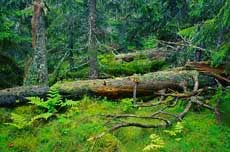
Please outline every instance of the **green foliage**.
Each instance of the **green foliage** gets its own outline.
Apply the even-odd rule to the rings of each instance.
[[[134,99],[126,98],[124,99],[123,99],[119,102],[121,102],[121,108],[123,112],[130,112],[133,108],[133,102],[132,104],[133,100]]]
[[[151,49],[156,47],[157,45],[156,37],[154,36],[149,36],[149,37],[143,40],[143,48],[146,49]]]
[[[31,122],[27,120],[26,119],[25,117],[18,114],[12,113],[11,116],[11,118],[13,122],[11,123],[5,123],[6,125],[10,125],[15,127],[19,129],[22,129],[32,124],[31,123]]]
[[[33,117],[31,121],[34,122],[36,120],[43,119],[48,120],[52,115],[53,117],[53,113],[43,113],[38,115],[34,117]]]
[[[216,103],[219,99],[220,103],[221,119],[222,119],[221,121],[225,124],[229,126],[230,126],[230,118],[228,114],[229,114],[230,110],[230,103],[229,105],[230,97],[230,89],[228,88],[229,89],[218,88],[218,90],[217,90],[215,95],[213,96],[211,100],[212,100],[213,103]]]
[[[159,136],[155,134],[151,134],[150,137],[151,143],[144,148],[143,151],[146,152],[157,150],[162,149],[163,148],[165,143],[164,142],[161,138],[160,136],[159,138]]]
[[[15,60],[7,56],[1,54],[1,51],[0,54],[0,82],[1,80],[0,89],[1,89],[13,87],[19,85],[21,85],[21,82],[23,73],[21,68],[19,67],[18,66]]]
[[[49,91],[47,101],[43,101],[45,100],[38,98],[40,97],[28,97],[27,99],[31,100],[30,101],[29,103],[34,105],[39,109],[40,109],[42,113],[40,113],[34,116],[29,120],[26,119],[25,116],[17,115],[19,114],[12,113],[11,118],[13,122],[11,123],[6,123],[6,124],[14,126],[18,128],[18,129],[22,129],[33,124],[37,120],[47,120],[53,116],[54,116],[63,109],[69,108],[71,107],[75,107],[79,105],[79,103],[71,100],[68,100],[62,101],[62,98],[60,94],[59,93],[57,88],[52,87]]]
[[[163,131],[173,137],[177,137],[175,139],[176,141],[180,141],[182,139],[179,137],[178,136],[182,134],[184,127],[181,122],[177,122],[175,126],[170,130],[165,130]]]
[[[48,98],[45,102],[44,100],[37,97],[31,97],[27,98],[31,101],[29,103],[36,105],[37,107],[42,109],[49,113],[54,113],[58,112],[62,108],[70,107],[79,105],[78,104],[78,103],[71,100],[67,100],[63,101],[61,96],[57,88],[51,87],[48,94]]]
[[[215,68],[216,67],[220,65],[225,61],[228,59],[229,59],[230,51],[230,43],[226,43],[228,44],[225,44],[218,49],[220,50],[218,50],[214,52],[213,51],[212,58],[212,64]]]
[[[153,144],[152,147],[155,147],[150,151],[208,151],[212,152],[219,151],[226,151],[230,148],[229,141],[230,137],[229,135],[230,131],[229,127],[216,124],[214,115],[208,111],[203,111],[199,113],[192,112],[186,116],[182,123],[183,129],[181,129],[181,126],[176,124],[171,128],[166,130],[172,131],[181,130],[183,131],[176,136],[172,136],[164,132],[165,129],[144,129],[133,127],[120,129],[111,134],[108,134],[95,142],[88,142],[87,139],[108,129],[105,124],[107,120],[99,116],[100,114],[125,113],[122,109],[123,106],[121,102],[113,102],[107,99],[91,98],[86,96],[81,100],[76,102],[80,105],[71,108],[64,113],[59,113],[57,116],[58,119],[48,119],[48,122],[42,123],[35,120],[33,124],[28,127],[20,129],[15,128],[10,125],[5,125],[2,123],[11,122],[8,117],[13,113],[22,116],[25,121],[28,122],[34,117],[39,114],[43,114],[33,105],[29,105],[21,107],[17,107],[10,109],[4,108],[0,108],[0,151],[17,151],[36,151],[40,152],[45,151],[49,152],[58,150],[59,151],[78,151],[87,152],[92,150],[96,152],[103,151],[136,152],[140,152],[147,146]],[[156,143],[155,142],[157,138],[150,139],[149,136],[154,132],[163,142],[163,147],[159,149],[155,148]],[[144,108],[135,110],[135,114],[151,114],[154,110],[151,108]],[[129,121],[142,121],[139,119],[133,119]],[[178,109],[173,109],[173,112],[178,112]],[[150,142],[154,139],[154,143]],[[12,148],[8,146],[12,144]],[[182,138],[179,140],[176,138]],[[183,110],[179,108],[180,111]]]
[[[183,29],[178,32],[178,36],[179,35],[188,39],[191,39],[196,33],[197,27],[195,26],[191,26],[193,27],[190,27]]]
[[[229,35],[227,31],[229,31],[230,24],[229,20],[230,16],[229,9],[230,5],[229,1],[223,1],[221,2],[214,2],[209,5],[214,5],[215,7],[215,11],[211,10],[208,10],[216,13],[212,14],[214,13],[207,14],[207,16],[213,14],[212,17],[207,18],[202,21],[202,22],[197,24],[193,24],[192,26],[185,28],[178,32],[179,33],[177,34],[186,39],[191,43],[194,45],[201,46],[206,49],[206,52],[203,52],[204,55],[206,60],[208,59],[212,61],[212,65],[216,67],[222,64],[226,64],[226,61],[230,60],[229,59],[229,52],[230,48],[229,43]],[[204,10],[200,9],[196,9],[194,8],[192,12],[192,15],[196,16],[201,14],[200,13]],[[201,8],[209,9],[210,8],[205,8],[205,3],[207,3],[202,0],[197,4],[193,3],[195,7],[195,5],[200,5]],[[194,49],[191,50],[195,51]]]
[[[29,103],[33,104],[46,111],[50,113],[54,113],[58,111],[58,109],[61,105],[62,101],[61,96],[58,91],[57,89],[53,88],[51,88],[48,94],[48,98],[47,101],[42,101],[44,100],[37,97],[31,97],[27,98],[31,101]]]

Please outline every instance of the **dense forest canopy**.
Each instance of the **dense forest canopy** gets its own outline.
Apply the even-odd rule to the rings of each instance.
[[[189,60],[209,60],[213,66],[228,65],[229,55],[229,30],[230,26],[229,11],[229,2],[225,0],[209,1],[204,0],[196,1],[181,1],[175,0],[171,1],[165,0],[161,1],[143,0],[128,1],[110,0],[108,1],[98,0],[96,5],[97,9],[95,16],[96,18],[95,38],[98,55],[112,52],[116,53],[127,52],[159,46],[161,40],[166,41],[185,43],[186,47],[180,52],[180,56],[182,64]],[[89,24],[88,17],[89,12],[88,1],[80,0],[52,1],[46,0],[44,9],[45,13],[44,16],[46,32],[46,43],[48,66],[48,70],[51,75],[55,70],[55,65],[65,56],[66,52],[69,52],[65,60],[69,62],[69,69],[65,69],[63,75],[74,71],[78,71],[77,67],[87,61],[89,54],[87,53],[88,45]],[[33,6],[31,0],[22,0],[18,1],[14,0],[1,0],[1,23],[0,28],[1,32],[0,39],[1,54],[11,58],[25,71],[29,61],[33,54],[32,44],[31,19],[33,15]],[[197,50],[197,48],[192,46],[202,47],[202,50]],[[72,77],[78,78],[76,75]],[[100,66],[100,60],[98,66]]]
[[[230,98],[230,0],[225,0],[0,0],[0,108],[0,125],[0,142],[5,143],[0,147],[0,151],[40,151],[44,149],[48,151],[100,151],[172,151],[170,147],[174,147],[176,151],[226,151],[230,149],[228,141],[230,132],[229,126]],[[213,140],[218,137],[215,141],[203,141],[206,147],[194,147],[193,140],[200,138],[194,134],[206,134],[202,139],[209,138]],[[22,142],[20,136],[24,136],[28,140],[34,139],[30,145]],[[161,128],[152,132],[140,130],[138,128]],[[210,123],[210,132],[205,132],[207,127],[205,123]],[[73,127],[73,122],[85,120]],[[40,135],[36,135],[36,127],[40,128]],[[192,128],[197,125],[201,127],[200,131]],[[132,131],[128,131],[128,127],[138,127]],[[48,142],[43,147],[40,145],[44,140]],[[55,138],[54,143],[51,142],[46,138]],[[200,121],[205,121],[199,123],[194,120],[197,116]],[[54,137],[55,132],[60,133],[60,137]],[[63,137],[63,143],[55,143]],[[45,135],[47,130],[52,130],[50,134]],[[189,118],[182,119],[190,112]],[[58,125],[66,129],[58,130]],[[185,135],[190,131],[191,138]],[[212,147],[213,142],[217,147]],[[168,127],[169,130],[161,130]],[[136,143],[137,146],[130,146]],[[140,141],[143,136],[144,141]]]

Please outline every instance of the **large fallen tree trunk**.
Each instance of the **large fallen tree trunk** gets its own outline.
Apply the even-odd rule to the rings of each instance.
[[[198,72],[193,70],[174,70],[172,71],[163,71],[145,74],[146,75],[136,75],[128,77],[122,77],[114,79],[106,79],[88,80],[84,80],[69,82],[63,82],[65,83],[60,82],[55,85],[55,87],[59,88],[60,93],[65,96],[72,97],[80,97],[85,94],[92,94],[100,96],[106,96],[110,98],[132,97],[135,90],[137,96],[141,96],[154,95],[154,92],[165,89],[169,89],[178,91],[182,91],[186,87],[193,87],[195,83],[194,80],[198,75]]]
[[[171,53],[176,51],[172,49],[168,49],[164,47],[160,48],[158,48],[147,50],[142,51],[134,52],[123,54],[119,54],[114,57],[116,58],[114,59],[123,61],[128,62],[130,62],[134,60],[136,58],[146,58],[156,60],[164,60],[169,56],[171,55],[169,54],[173,54]]]
[[[196,86],[196,81],[198,81],[198,72],[194,70],[187,70],[175,69],[170,71],[161,71],[147,74],[143,75],[136,75],[128,77],[122,77],[114,79],[107,79],[85,80],[81,80],[69,82],[60,82],[54,85],[64,97],[75,99],[81,97],[86,94],[93,95],[101,96],[105,96],[111,98],[133,97],[134,91],[136,96],[142,96],[155,95],[153,94],[160,90],[167,89],[178,91],[182,91],[188,87],[191,88]],[[22,87],[0,90],[0,106],[10,105],[16,102],[16,100],[21,100],[26,97],[33,96],[42,96],[48,92],[48,87],[43,87],[34,86],[30,87]]]
[[[111,98],[132,97],[135,86],[136,86],[136,91],[138,96],[153,95],[154,91],[156,91],[164,89],[181,90],[183,89],[183,85],[179,84],[183,81],[185,81],[192,85],[193,83],[193,78],[198,72],[191,70],[187,71],[181,70],[183,71],[177,71],[164,71],[146,74],[144,75],[136,75],[128,77],[124,77],[113,79],[108,79],[86,80],[82,80],[70,82],[59,82],[53,86],[59,89],[60,94],[67,97],[72,98],[80,97],[86,94],[94,94],[100,96],[106,96]],[[30,86],[32,87],[21,87],[13,88],[2,90],[0,90],[0,105],[9,105],[16,102],[16,100],[20,100],[26,97],[33,96],[42,96],[47,93],[49,87]]]

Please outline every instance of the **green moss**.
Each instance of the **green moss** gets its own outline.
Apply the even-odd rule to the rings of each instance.
[[[166,65],[165,61],[156,61],[158,60],[153,61],[148,59],[144,59],[138,58],[131,62],[127,62],[117,61],[114,59],[114,56],[109,54],[110,55],[103,55],[99,56],[99,60],[101,64],[100,69],[101,72],[104,73],[114,76],[118,76],[122,75],[125,76],[135,74],[142,74],[159,70],[166,66]]]
[[[114,102],[110,101],[105,98],[92,98],[85,96],[79,103],[79,107],[73,107],[64,113],[58,114],[56,118],[51,119],[47,122],[31,127],[25,129],[19,130],[11,126],[6,125],[3,123],[11,121],[7,118],[12,112],[29,117],[36,111],[33,106],[28,106],[18,107],[10,110],[3,108],[0,109],[0,117],[5,119],[1,119],[0,128],[0,151],[19,152],[26,151],[31,152],[35,151],[40,152],[44,151],[49,152],[57,151],[59,152],[70,151],[89,152],[87,151],[99,152],[103,151],[134,152],[138,152],[142,151],[144,147],[150,143],[149,136],[154,133],[160,136],[165,143],[164,147],[160,150],[166,152],[171,151],[180,152],[187,151],[221,151],[219,152],[226,151],[230,148],[229,139],[230,141],[230,127],[216,124],[215,115],[205,110],[199,113],[191,112],[188,114],[182,122],[183,128],[179,136],[180,140],[176,141],[176,137],[170,136],[161,129],[144,129],[132,127],[120,129],[113,133],[107,134],[102,138],[96,141],[87,141],[88,138],[95,136],[109,128],[104,125],[107,120],[100,116],[102,114],[131,113],[147,115],[158,109],[157,107],[149,108],[142,108],[126,111],[123,110],[127,105],[122,102]],[[147,121],[131,118],[126,121],[135,121],[147,123],[154,123],[157,121]],[[172,112],[177,112],[182,111],[183,105],[179,105],[172,110]]]
[[[129,75],[138,74],[142,74],[159,70],[163,68],[167,67],[167,65],[165,61],[159,60],[154,60],[144,59],[140,56],[135,59],[134,61],[130,62],[126,62],[116,61],[113,54],[108,54],[104,55],[99,55],[98,57],[99,65],[100,77],[129,76]],[[64,69],[68,69],[68,64],[63,64],[62,68],[59,73],[59,75],[57,79],[57,81],[63,80],[84,79],[88,78],[89,74],[89,68],[90,67],[86,66],[80,68],[75,71],[70,72],[67,70],[62,70]],[[54,80],[51,76],[50,81]]]

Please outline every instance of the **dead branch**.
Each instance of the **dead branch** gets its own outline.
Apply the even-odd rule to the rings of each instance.
[[[192,103],[198,104],[198,105],[203,107],[212,111],[214,110],[214,107],[208,105],[198,100],[195,100],[191,102],[194,102]]]
[[[113,126],[113,127],[106,131],[94,137],[88,139],[88,141],[91,141],[99,139],[108,133],[113,132],[121,128],[130,127],[148,128],[162,128],[171,126],[174,123],[182,120],[189,111],[191,107],[193,102],[191,101],[196,100],[191,98],[191,100],[189,100],[184,110],[184,111],[177,115],[166,113],[168,112],[164,112],[164,114],[170,115],[176,118],[172,121],[166,119],[161,117],[156,117],[156,115],[157,115],[166,109],[171,106],[175,106],[175,103],[171,105],[167,106],[155,113],[150,116],[139,116],[131,114],[112,115],[106,115],[106,117],[111,117],[116,119],[119,118],[134,118],[155,119],[159,120],[164,121],[164,123],[154,124],[146,124],[134,122],[125,122],[119,123]]]

